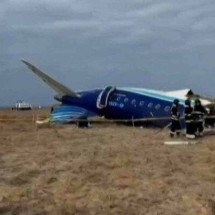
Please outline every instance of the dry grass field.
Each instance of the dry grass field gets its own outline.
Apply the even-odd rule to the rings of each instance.
[[[89,214],[150,215],[210,215],[215,214],[215,136],[211,135],[198,140],[198,144],[192,145],[168,146],[163,144],[164,140],[168,139],[168,131],[149,128],[136,128],[120,125],[94,125],[88,129],[80,129],[72,125],[46,127],[37,129],[31,121],[26,122],[20,121],[14,122],[0,122],[0,214],[46,215],[47,214],[58,215],[80,214],[85,215]],[[14,118],[31,117],[31,112],[18,112],[17,111],[0,111],[1,118]]]

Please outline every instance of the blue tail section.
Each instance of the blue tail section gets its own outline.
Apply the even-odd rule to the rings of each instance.
[[[95,114],[91,112],[86,109],[80,107],[74,106],[64,105],[60,105],[62,106],[55,107],[51,114],[51,118],[53,122],[64,122],[62,123],[68,122],[68,123],[75,119],[83,118],[87,118],[90,117],[95,116]]]

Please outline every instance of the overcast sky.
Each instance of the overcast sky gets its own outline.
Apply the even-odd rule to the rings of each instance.
[[[30,72],[19,60],[24,59],[34,64],[72,89],[77,90],[103,87],[107,85],[140,87],[164,90],[191,88],[200,93],[211,96],[215,95],[215,0],[188,0],[184,1],[178,0],[0,0],[0,106],[13,104],[17,99],[23,99],[35,104],[45,104],[54,102],[53,97],[55,93]]]

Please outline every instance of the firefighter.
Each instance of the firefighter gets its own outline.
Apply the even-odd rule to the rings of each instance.
[[[196,131],[194,132],[196,132],[196,136],[203,136],[204,124],[204,116],[207,112],[205,108],[202,105],[200,100],[198,99],[195,100],[194,110],[193,114],[195,118]]]
[[[195,130],[195,125],[193,117],[193,106],[192,108],[190,99],[186,99],[188,100],[185,100],[185,105],[184,114],[185,118],[186,130],[186,137],[190,139],[194,139],[195,138],[195,134],[196,128]]]
[[[176,98],[173,102],[171,109],[171,124],[170,137],[174,137],[176,133],[177,136],[179,136],[181,131],[181,126],[179,121],[180,117],[180,114],[178,110],[179,106],[179,100],[177,99]]]
[[[214,128],[215,126],[215,119],[213,117],[215,114],[215,107],[213,107],[215,106],[211,107],[207,110],[208,118],[205,119],[205,128],[206,126],[210,128]]]

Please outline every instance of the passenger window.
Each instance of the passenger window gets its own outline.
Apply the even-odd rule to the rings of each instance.
[[[171,111],[170,110],[170,106],[167,106],[164,108],[165,112]]]
[[[140,107],[144,106],[144,101],[140,101],[139,104],[139,106],[142,106]]]
[[[153,103],[149,103],[148,106],[148,108],[152,108],[153,107]]]
[[[136,103],[136,100],[134,98],[131,102],[132,104]]]
[[[159,104],[158,103],[155,107],[156,110],[160,109],[161,105]]]
[[[136,100],[134,98],[131,102],[132,105],[136,106]]]

